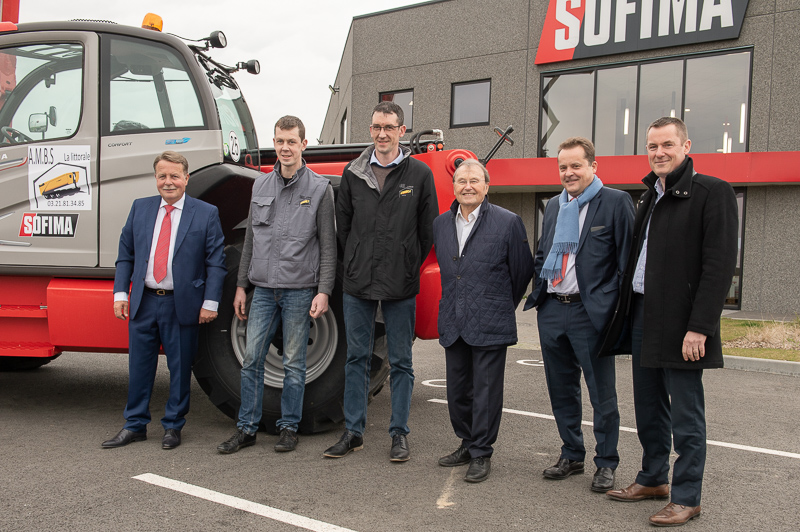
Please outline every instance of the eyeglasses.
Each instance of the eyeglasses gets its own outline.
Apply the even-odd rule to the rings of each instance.
[[[459,186],[459,187],[463,187],[467,185],[468,182],[470,186],[475,187],[479,185],[479,184],[483,184],[485,181],[482,179],[473,178],[467,181],[467,180],[462,178],[455,181],[455,184]]]
[[[373,124],[369,127],[372,131],[380,133],[383,129],[388,135],[399,129],[402,126],[390,125],[382,126]]]

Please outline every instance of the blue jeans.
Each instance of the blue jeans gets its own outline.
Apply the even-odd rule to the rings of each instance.
[[[343,307],[348,348],[345,376],[344,411],[347,430],[362,436],[365,429],[370,376],[370,364],[373,351],[375,322],[379,301],[360,299],[345,293],[343,297]],[[410,431],[407,425],[414,380],[412,361],[412,348],[415,324],[415,297],[402,300],[384,300],[380,302],[385,324],[389,360],[391,365],[390,380],[392,412],[389,431],[392,436],[399,434],[407,435]]]
[[[302,412],[306,373],[306,358],[311,318],[309,314],[311,304],[316,292],[315,288],[297,289],[276,289],[256,287],[248,316],[246,351],[241,372],[241,403],[237,427],[248,434],[256,434],[261,417],[264,386],[264,366],[270,345],[280,323],[283,322],[283,364],[285,373],[281,398],[281,417],[276,423],[279,430],[285,428],[297,431]]]

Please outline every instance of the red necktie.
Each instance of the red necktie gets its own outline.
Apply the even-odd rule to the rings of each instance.
[[[561,277],[552,281],[552,286],[554,287],[561,283],[564,279],[567,270],[567,266],[569,257],[569,253],[565,253],[562,258],[562,262]],[[574,197],[570,197],[569,202],[575,199]]]
[[[171,230],[171,212],[176,208],[168,204],[165,208],[166,213],[163,219],[162,224],[157,243],[154,259],[154,264],[153,273],[155,281],[159,283],[166,277],[167,271],[167,261],[169,253]]]
[[[561,277],[553,280],[552,284],[553,288],[562,282],[566,273],[569,256],[569,253],[563,254],[562,264]]]

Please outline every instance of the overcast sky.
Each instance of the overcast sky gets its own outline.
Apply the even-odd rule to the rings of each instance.
[[[223,30],[229,43],[226,49],[212,51],[212,57],[228,65],[251,59],[259,59],[262,73],[254,76],[243,71],[235,74],[253,114],[261,146],[271,146],[273,124],[283,115],[290,114],[300,117],[306,126],[309,144],[317,144],[331,95],[327,85],[334,83],[352,17],[418,3],[422,0],[301,0],[287,1],[265,0],[246,0],[238,2],[225,2],[205,0],[143,0],[121,1],[99,0],[20,0],[20,22],[82,18],[108,20],[124,25],[139,26],[148,11],[160,15],[164,22],[163,31],[191,39],[207,37],[213,30]]]

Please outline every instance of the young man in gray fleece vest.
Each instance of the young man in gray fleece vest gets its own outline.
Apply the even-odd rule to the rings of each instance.
[[[239,270],[234,306],[237,317],[246,321],[246,288],[251,284],[255,286],[247,329],[247,345],[241,373],[241,403],[236,433],[216,448],[220,453],[229,454],[254,444],[262,412],[265,359],[279,323],[283,328],[283,362],[285,374],[281,399],[281,418],[276,422],[281,435],[275,446],[275,452],[294,451],[298,442],[297,432],[302,413],[306,371],[306,355],[311,319],[316,319],[328,310],[328,299],[334,287],[336,259],[333,192],[328,180],[308,169],[301,156],[307,142],[303,123],[297,117],[285,116],[275,124],[274,145],[278,159],[271,173],[260,176],[254,183],[245,240]]]

